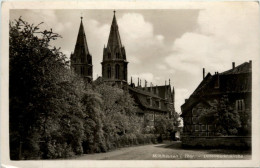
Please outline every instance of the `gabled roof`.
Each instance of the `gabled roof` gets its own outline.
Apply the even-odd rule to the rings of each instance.
[[[186,109],[194,105],[194,103],[195,103],[202,98],[205,98],[205,96],[218,95],[222,95],[232,93],[250,93],[252,89],[251,64],[251,62],[246,62],[242,64],[227,71],[225,71],[221,73],[217,73],[214,75],[208,74],[202,81],[189,98],[182,106],[182,108]]]
[[[252,69],[251,71],[251,64],[250,62],[246,62],[238,66],[227,71],[225,71],[222,73],[219,74],[221,75],[225,75],[236,74],[247,73],[251,73]]]

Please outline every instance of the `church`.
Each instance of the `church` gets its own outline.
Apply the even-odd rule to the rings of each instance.
[[[130,93],[134,99],[138,107],[136,113],[139,117],[143,118],[146,127],[153,128],[156,120],[156,117],[160,116],[171,117],[175,113],[174,100],[174,87],[172,87],[169,79],[169,83],[161,86],[155,86],[151,83],[149,87],[147,85],[147,81],[145,81],[145,85],[141,87],[141,79],[138,78],[138,83],[137,85],[132,82],[132,76],[130,84],[128,81],[128,63],[126,55],[126,50],[122,43],[120,38],[119,29],[116,18],[115,11],[114,13],[107,45],[103,48],[102,73],[102,77],[97,78],[100,79],[104,82],[111,85],[116,85],[121,88],[124,89]],[[78,34],[74,51],[71,55],[71,69],[76,73],[89,82],[93,82],[93,73],[92,56],[88,48],[87,40],[82,20],[82,16]]]

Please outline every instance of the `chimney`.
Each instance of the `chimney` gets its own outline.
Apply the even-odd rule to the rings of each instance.
[[[171,84],[170,79],[169,77],[169,86]]]
[[[203,68],[203,80],[205,77],[205,68]]]
[[[145,91],[147,88],[147,81],[145,79]]]
[[[131,86],[133,82],[132,81],[132,75],[131,78]]]
[[[138,85],[137,85],[139,88],[139,76],[138,79]]]
[[[236,68],[235,67],[235,62],[232,62],[232,69]]]

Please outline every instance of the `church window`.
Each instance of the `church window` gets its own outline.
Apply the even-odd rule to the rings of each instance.
[[[126,72],[125,68],[123,72],[124,78],[125,81],[126,79]]]
[[[119,79],[120,67],[117,63],[115,66],[115,75],[116,79]]]
[[[82,66],[80,70],[81,70],[81,75],[84,75],[84,67]]]
[[[90,66],[88,69],[88,75],[91,76],[92,72],[92,68]]]
[[[110,78],[111,78],[111,67],[112,66],[108,65],[107,70],[107,77]]]
[[[116,56],[116,58],[119,59],[119,53],[117,51]]]

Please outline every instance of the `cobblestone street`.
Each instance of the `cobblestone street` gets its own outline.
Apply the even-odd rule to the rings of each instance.
[[[119,149],[109,152],[105,153],[91,154],[87,154],[77,157],[71,158],[78,160],[166,160],[164,159],[171,160],[222,160],[247,159],[251,159],[251,151],[243,151],[227,149],[183,149],[181,146],[181,142],[165,142],[160,144],[152,144],[140,146],[128,147]]]

